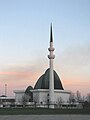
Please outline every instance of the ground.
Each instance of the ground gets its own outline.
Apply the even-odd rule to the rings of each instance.
[[[1,108],[0,111],[0,115],[54,115],[58,114],[58,115],[62,114],[69,115],[67,114],[71,115],[69,114],[73,115],[71,114],[76,115],[74,114],[79,115],[90,115],[90,109],[54,109],[40,108]]]
[[[90,120],[90,115],[3,115],[5,116],[0,116],[0,120]]]

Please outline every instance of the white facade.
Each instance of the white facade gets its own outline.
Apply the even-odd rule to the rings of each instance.
[[[49,95],[48,97],[49,93],[49,90],[47,89],[35,89],[30,91],[33,93],[33,102],[35,102],[35,103],[40,105],[41,104],[46,105],[44,104],[48,104]],[[67,104],[69,100],[69,97],[71,92],[70,91],[62,90],[54,90],[54,99],[55,103],[53,103],[58,105],[59,102],[62,102],[63,104]],[[14,90],[15,96],[16,105],[17,104],[22,104],[24,95],[25,94],[25,90],[16,90],[15,92]]]
[[[32,90],[33,94],[33,101],[39,103],[37,104],[43,103],[43,104],[47,103],[48,99],[49,95],[48,97],[49,93],[49,90],[45,89],[35,89],[37,90]],[[69,100],[70,94],[71,92],[70,91],[60,90],[54,90],[54,98],[55,104],[58,104],[59,100],[62,99],[62,101],[65,105]]]
[[[16,104],[22,104],[23,99],[25,92],[25,90],[14,90],[15,96],[15,100]]]
[[[6,106],[4,107],[9,107],[9,106],[14,104],[15,100],[15,97],[8,96],[4,97],[6,96],[0,96],[0,108]]]

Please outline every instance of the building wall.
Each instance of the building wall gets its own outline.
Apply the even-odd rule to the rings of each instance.
[[[45,89],[34,89],[36,90],[31,90],[33,94],[33,102],[34,102],[38,104],[48,104],[49,95],[48,97],[49,93],[49,90]],[[69,102],[70,91],[60,90],[54,90],[54,94],[55,104],[57,104],[61,102],[65,104],[67,103],[68,100]],[[25,91],[19,90],[15,91],[14,90],[15,96],[16,105],[17,104],[22,104],[23,102],[23,98],[25,94]]]
[[[16,90],[15,92],[14,90],[15,96],[15,100],[16,104],[22,104],[23,100],[23,99],[25,92],[24,90]]]
[[[37,90],[33,90],[33,100],[40,104],[41,103],[47,103],[49,98],[48,93],[49,95],[49,91],[44,89],[39,89]],[[70,91],[60,90],[56,90],[55,89],[54,94],[55,103],[58,104],[58,102],[61,102],[65,104],[66,103],[69,101]]]
[[[0,97],[0,108],[5,107],[9,107],[15,103],[15,97],[11,97],[8,96],[4,97]]]
[[[36,91],[34,92],[33,93],[33,102],[39,103],[40,101],[40,92]]]
[[[70,93],[71,92],[62,91],[64,92],[60,91],[55,91],[54,98],[55,98],[55,102],[58,103],[58,102],[67,103],[69,101]]]
[[[47,91],[43,91],[45,92],[42,91],[40,92],[39,93],[39,103],[47,103],[48,95],[49,92]]]

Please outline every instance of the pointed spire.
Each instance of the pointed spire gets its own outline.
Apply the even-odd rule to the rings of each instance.
[[[52,24],[51,22],[50,34],[50,42],[53,42],[53,38],[52,31]]]

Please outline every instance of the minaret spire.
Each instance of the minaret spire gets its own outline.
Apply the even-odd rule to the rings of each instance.
[[[52,31],[52,24],[51,22],[50,34],[50,42],[53,42],[53,38]]]
[[[48,49],[50,53],[48,56],[49,60],[50,58],[49,68],[50,66],[49,80],[49,108],[54,108],[54,78],[53,65],[53,60],[55,57],[55,55],[53,55],[54,47],[53,46],[53,42],[52,29],[52,25],[51,23],[50,34],[50,47]]]

